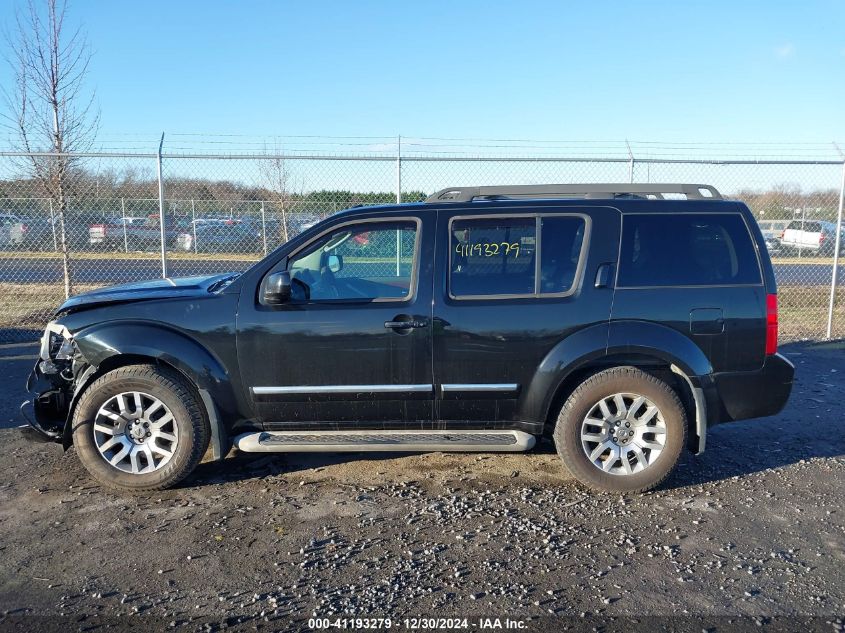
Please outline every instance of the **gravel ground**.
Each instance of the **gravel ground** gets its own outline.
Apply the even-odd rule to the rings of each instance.
[[[309,630],[302,618],[344,615],[393,618],[395,629],[406,616],[470,617],[470,630],[486,630],[480,617],[522,620],[530,630],[623,630],[660,624],[695,631],[815,628],[841,632],[845,601],[845,421],[841,404],[845,398],[845,342],[820,345],[792,344],[782,349],[797,364],[797,383],[787,410],[775,417],[712,428],[704,456],[688,459],[662,489],[647,495],[624,497],[587,493],[565,475],[549,445],[521,455],[352,455],[230,456],[224,464],[204,463],[182,488],[140,497],[101,489],[88,478],[71,451],[64,455],[58,446],[27,443],[13,428],[33,347],[0,347],[0,473],[0,625],[5,629],[100,630],[135,628],[150,630],[187,625],[192,629]]]

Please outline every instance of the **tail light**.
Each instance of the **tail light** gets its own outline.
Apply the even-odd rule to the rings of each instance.
[[[767,328],[766,333],[766,344],[765,351],[766,355],[772,355],[777,352],[778,340],[778,303],[776,294],[768,294],[766,298],[766,303],[767,313],[766,324]]]
[[[21,227],[21,231],[25,233],[26,232],[28,232],[28,225],[24,224]]]
[[[820,247],[825,241],[827,237],[828,236],[824,233],[820,233],[819,239],[819,243]]]
[[[781,232],[780,238],[782,241],[785,237],[785,229]]]

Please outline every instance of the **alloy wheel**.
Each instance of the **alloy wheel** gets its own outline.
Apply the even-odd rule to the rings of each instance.
[[[179,439],[178,429],[172,412],[161,400],[149,394],[137,391],[120,393],[108,399],[97,412],[93,427],[95,445],[105,460],[114,467],[124,472],[138,474],[153,472],[165,466],[173,456]]]
[[[592,407],[582,422],[580,436],[582,447],[589,460],[596,468],[613,475],[628,475],[641,472],[652,465],[663,451],[666,439],[666,424],[658,407],[650,400],[642,395],[629,393],[617,393],[602,399]]]

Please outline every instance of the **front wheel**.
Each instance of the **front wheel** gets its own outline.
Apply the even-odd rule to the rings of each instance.
[[[594,489],[610,492],[643,492],[658,486],[673,470],[685,445],[687,424],[685,411],[675,391],[663,381],[635,367],[617,367],[596,373],[575,389],[561,409],[554,432],[554,441],[559,455],[567,468],[578,481]]]
[[[73,416],[73,440],[82,463],[93,477],[107,486],[138,491],[159,490],[173,486],[187,476],[198,464],[209,445],[210,431],[208,420],[190,383],[179,373],[171,369],[152,365],[130,365],[108,372],[93,382],[81,396]]]

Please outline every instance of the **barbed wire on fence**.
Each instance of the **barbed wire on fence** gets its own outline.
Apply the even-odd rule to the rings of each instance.
[[[766,236],[779,285],[782,336],[785,340],[828,336],[845,336],[845,290],[836,284],[831,227],[838,221],[845,169],[835,144],[797,144],[792,151],[800,157],[782,161],[765,156],[785,148],[760,144],[758,158],[735,158],[723,143],[704,152],[702,144],[658,145],[649,156],[647,142],[631,142],[632,150],[600,157],[597,148],[607,149],[609,143],[532,142],[530,147],[564,149],[571,155],[505,155],[449,156],[436,153],[461,139],[415,139],[401,140],[402,154],[389,138],[349,138],[350,143],[361,141],[369,153],[360,155],[306,153],[280,151],[237,154],[172,151],[162,154],[162,196],[159,192],[158,152],[93,152],[75,154],[64,206],[67,240],[73,260],[74,291],[161,276],[164,251],[170,276],[199,275],[245,269],[277,246],[331,214],[351,206],[420,201],[435,190],[455,186],[588,182],[691,182],[712,184],[725,195],[748,203]],[[22,153],[0,151],[0,342],[34,339],[63,296],[56,204],[26,171]],[[792,221],[804,228],[820,226],[816,244],[785,244],[780,237]],[[506,144],[528,151],[513,140],[492,141],[484,147]],[[671,156],[671,152],[701,152],[702,158]],[[215,147],[252,148],[240,141]],[[819,248],[820,234],[828,243]],[[754,149],[742,146],[734,154]],[[164,211],[164,227],[160,220],[160,206]],[[196,146],[196,138],[183,146]]]

